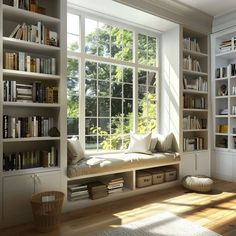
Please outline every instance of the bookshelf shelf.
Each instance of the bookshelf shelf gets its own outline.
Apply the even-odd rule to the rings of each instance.
[[[208,76],[208,74],[204,72],[193,71],[184,69],[183,72],[185,74],[193,75],[204,76]]]
[[[194,56],[197,57],[208,57],[208,54],[203,53],[191,50],[185,49],[183,49],[183,53],[185,54],[189,54]]]
[[[227,136],[229,134],[227,133],[215,133],[216,135],[221,136]]]
[[[208,129],[190,129],[186,130],[188,129],[183,129],[183,132],[208,132]]]
[[[60,47],[58,47],[47,45],[36,43],[26,41],[13,38],[3,37],[3,43],[5,48],[11,48],[12,50],[12,47],[16,48],[17,50],[21,50],[33,52],[40,54],[49,54],[60,51]]]
[[[13,138],[3,139],[3,143],[7,143],[20,142],[30,142],[43,141],[47,141],[60,140],[60,137],[30,137],[28,138]]]
[[[30,21],[43,21],[43,22],[48,24],[49,25],[53,25],[58,24],[60,23],[60,19],[58,18],[40,14],[38,13],[33,12],[17,8],[3,4],[3,17],[6,19],[18,19],[19,22]]]
[[[183,112],[208,112],[208,110],[206,109],[193,109],[185,108],[184,107]]]
[[[207,91],[203,91],[195,90],[191,89],[193,90],[188,89],[184,89],[183,91],[184,93],[193,94],[199,94],[206,95],[209,93]]]
[[[42,79],[46,80],[44,79],[55,80],[59,80],[60,78],[60,76],[58,75],[45,74],[33,72],[29,72],[13,70],[3,69],[3,75],[7,77],[12,77],[12,76],[16,77],[37,79]]]
[[[236,56],[236,50],[233,50],[231,51],[223,53],[220,53],[216,54],[217,59],[218,58],[229,59],[234,59]]]
[[[219,99],[228,99],[229,96],[217,96],[214,98]]]
[[[55,104],[45,103],[41,103],[25,102],[3,102],[3,106],[16,107],[35,107],[39,108],[37,107],[48,108],[60,108],[60,104]]]
[[[32,168],[17,170],[5,171],[3,172],[3,176],[6,177],[15,176],[24,174],[41,173],[54,171],[58,171],[61,169],[58,167],[35,167],[37,168]]]

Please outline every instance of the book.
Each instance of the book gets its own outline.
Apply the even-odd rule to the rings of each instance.
[[[9,38],[14,38],[15,35],[21,26],[21,24],[18,24],[14,29],[10,35],[9,34]]]

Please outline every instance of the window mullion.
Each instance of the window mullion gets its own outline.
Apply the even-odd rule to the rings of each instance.
[[[136,32],[134,32],[133,48],[134,54],[134,62],[135,66],[134,68],[133,87],[133,131],[136,132],[137,132],[138,128],[138,33]]]
[[[80,68],[80,78],[79,85],[80,83],[79,96],[79,134],[81,146],[85,149],[85,17],[83,16],[81,16],[80,27],[80,33],[81,37],[80,46],[81,51]]]

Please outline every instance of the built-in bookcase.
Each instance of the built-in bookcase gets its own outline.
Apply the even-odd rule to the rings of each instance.
[[[182,98],[183,96],[182,105],[182,148],[183,152],[189,152],[203,150],[208,150],[208,105],[208,90],[209,86],[208,79],[208,37],[207,35],[183,28],[182,50],[183,54],[182,55],[183,59],[182,66]]]
[[[229,150],[236,150],[236,44],[235,29],[234,31],[230,31],[220,34],[213,39],[214,46],[213,51],[213,60],[212,75],[213,85],[214,107],[214,128],[213,126],[214,134],[214,140],[215,138],[214,146],[216,149]]]
[[[19,217],[24,222],[24,215],[28,220],[30,207],[27,202],[32,193],[51,189],[61,190],[61,170],[64,164],[63,158],[66,148],[66,106],[65,102],[66,92],[66,83],[65,79],[66,63],[64,59],[66,44],[62,29],[65,25],[62,21],[66,19],[66,4],[63,0],[16,1],[2,0],[0,7],[0,41],[1,47],[0,74],[0,88],[1,92],[0,109],[1,136],[0,141],[0,155],[1,191],[3,195],[2,203],[3,207],[2,212],[4,224],[11,219],[15,223]],[[21,198],[18,204],[13,204],[12,200],[19,190],[16,185],[24,186],[20,191]],[[14,208],[9,211],[9,207]]]
[[[180,48],[182,48],[182,82],[181,80],[182,112],[180,115],[182,117],[180,126],[181,128],[181,137],[182,141],[180,146],[182,151],[181,156],[181,176],[183,177],[187,175],[203,175],[210,176],[210,151],[209,147],[210,143],[209,136],[210,127],[209,112],[211,105],[209,101],[209,90],[210,86],[209,79],[209,44],[208,39],[209,37],[207,33],[198,32],[182,27],[182,44]]]

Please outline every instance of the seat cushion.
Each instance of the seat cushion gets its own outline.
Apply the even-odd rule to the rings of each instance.
[[[185,176],[182,181],[182,185],[186,188],[190,190],[192,190],[198,192],[208,192],[212,190],[213,183],[214,181],[208,177],[206,176],[198,175],[200,176],[193,176],[187,175],[189,176]]]

